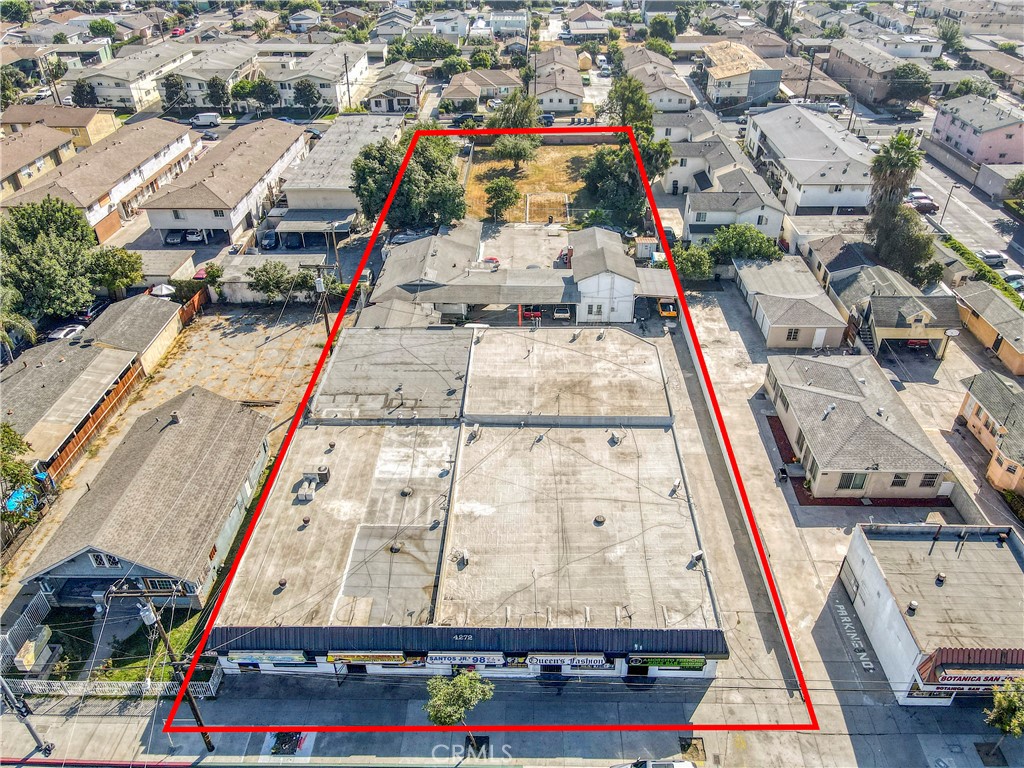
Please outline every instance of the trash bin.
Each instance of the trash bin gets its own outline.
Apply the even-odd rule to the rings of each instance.
[[[553,224],[553,215],[549,215],[548,219],[548,223],[549,225]]]

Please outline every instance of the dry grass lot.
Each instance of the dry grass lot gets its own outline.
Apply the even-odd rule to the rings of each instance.
[[[525,222],[525,198],[527,194],[554,193],[567,195],[574,207],[590,207],[591,202],[584,188],[582,174],[589,160],[601,145],[574,145],[570,146],[543,146],[538,149],[534,160],[522,166],[518,172],[514,170],[512,162],[492,159],[488,148],[480,147],[474,153],[473,164],[466,192],[468,215],[481,219],[487,219],[485,186],[497,177],[508,177],[515,181],[523,199],[505,215],[508,222]],[[530,217],[537,221],[536,215]]]

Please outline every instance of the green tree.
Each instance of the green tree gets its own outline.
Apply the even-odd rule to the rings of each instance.
[[[646,27],[640,26],[634,30],[633,36],[636,41],[642,42],[647,40],[649,36],[649,33]]]
[[[22,296],[25,309],[30,316],[66,317],[80,310],[93,299],[86,251],[81,244],[64,239],[56,234],[43,234],[30,244],[17,243],[15,248],[9,250],[2,266],[4,282],[14,287]]]
[[[83,79],[77,79],[72,88],[72,100],[75,106],[80,107],[94,107],[98,106],[98,97],[93,84]]]
[[[690,10],[688,5],[680,5],[676,7],[676,13],[674,19],[674,27],[676,35],[683,35],[687,30],[690,23]]]
[[[472,68],[470,62],[460,56],[450,56],[443,60],[439,68],[440,73],[445,80],[449,80],[456,74],[468,71]]]
[[[12,104],[17,102],[21,94],[27,85],[27,79],[24,74],[11,65],[4,65],[0,70],[0,109],[5,109]]]
[[[492,60],[490,55],[486,50],[480,49],[475,49],[470,58],[470,64],[473,69],[490,69],[492,65]]]
[[[97,244],[95,234],[81,211],[65,201],[48,196],[39,202],[23,204],[6,209],[0,223],[0,239],[3,243],[5,255],[24,244],[33,243],[41,234],[58,233],[62,238],[81,244],[86,250]]]
[[[458,724],[465,726],[468,713],[480,703],[492,699],[494,692],[494,684],[485,680],[476,671],[463,671],[452,677],[434,676],[427,683],[428,702],[423,707],[431,723],[438,726],[450,726]],[[476,747],[475,737],[469,732],[470,742]]]
[[[45,75],[51,85],[63,79],[68,70],[68,66],[66,62],[57,56],[51,56],[44,61]]]
[[[645,91],[642,83],[634,77],[627,75],[617,79],[610,90],[606,102],[598,109],[611,125],[630,126],[635,126],[639,124],[650,125],[653,117],[653,106]]]
[[[1020,45],[1018,43],[1011,41],[997,43],[996,47],[999,52],[1005,53],[1011,55],[1016,55],[1017,49]]]
[[[532,161],[536,153],[536,144],[529,136],[509,135],[502,135],[495,142],[492,148],[492,154],[496,159],[513,161],[514,171],[519,171],[522,163]]]
[[[950,71],[953,67],[945,59],[940,57],[936,59],[931,62],[931,66],[934,71]]]
[[[779,19],[780,13],[783,8],[783,4],[782,0],[770,0],[767,4],[765,23],[767,27],[774,29]]]
[[[733,259],[740,258],[770,261],[779,260],[782,254],[776,242],[759,231],[754,225],[744,223],[728,225],[717,229],[707,249],[715,264],[731,264]]]
[[[278,86],[267,77],[261,75],[257,80],[253,81],[250,98],[265,108],[271,108],[280,104],[280,94]]]
[[[958,23],[952,19],[939,19],[936,26],[939,39],[943,42],[944,52],[957,53],[963,50],[964,44],[962,32]]]
[[[294,99],[295,103],[308,109],[311,117],[314,109],[321,101],[322,97],[319,88],[314,82],[306,78],[302,78],[294,84]]]
[[[877,261],[907,278],[912,282],[919,284],[927,281],[931,274],[926,271],[933,255],[933,236],[926,228],[920,216],[911,208],[896,201],[885,201],[875,205],[867,226],[867,235],[874,243]]]
[[[0,485],[5,498],[15,490],[23,486],[35,487],[35,482],[30,465],[21,458],[29,451],[31,447],[9,422],[0,422]],[[3,509],[3,522],[17,526],[35,522],[35,517],[31,499],[26,498],[23,504],[17,506],[14,510],[8,511],[5,503]]]
[[[112,40],[116,38],[118,31],[117,25],[113,22],[107,19],[97,19],[89,23],[88,27],[90,35],[95,38],[109,38]]]
[[[437,35],[424,35],[407,44],[404,52],[407,57],[413,60],[436,60],[459,55],[460,51],[459,47]]]
[[[251,267],[246,271],[246,275],[249,279],[251,289],[266,296],[268,303],[271,303],[279,297],[287,296],[295,278],[289,271],[287,265],[279,261],[269,260],[258,266]]]
[[[529,128],[538,126],[541,111],[536,98],[528,94],[522,89],[517,89],[507,96],[502,103],[490,116],[487,121],[487,128]]]
[[[845,37],[845,30],[837,24],[826,27],[823,31],[822,36],[826,39],[840,39]]]
[[[918,65],[911,63],[906,63],[898,66],[892,71],[889,89],[887,95],[887,101],[905,104],[923,98],[929,94],[931,89],[931,81],[927,72]]]
[[[11,356],[10,351],[14,344],[11,337],[11,333],[18,333],[30,343],[34,343],[36,339],[35,327],[25,316],[20,313],[21,296],[11,285],[0,285],[0,343],[6,348],[7,358]]]
[[[288,5],[287,9],[289,14],[294,14],[304,10],[312,10],[318,13],[322,13],[322,8],[321,3],[317,0],[291,0]]]
[[[648,24],[648,34],[649,38],[659,38],[668,42],[673,42],[677,33],[673,20],[663,14],[657,14],[651,18]]]
[[[69,43],[68,35],[62,32],[54,35],[53,40],[54,45],[65,45]]]
[[[231,103],[231,94],[229,89],[225,80],[219,76],[213,75],[207,83],[207,101],[213,106],[218,108],[222,111]]]
[[[674,51],[669,43],[660,38],[649,38],[644,44],[647,49],[653,52],[669,58],[674,58]]]
[[[248,102],[252,97],[252,93],[254,84],[252,80],[246,79],[242,79],[233,85],[230,92],[232,100],[239,102]]]
[[[1024,171],[1021,171],[1012,179],[1007,183],[1006,190],[1006,194],[1009,199],[1018,199],[1024,196]]]
[[[0,20],[11,23],[18,24],[24,24],[32,21],[32,9],[30,4],[25,0],[4,0],[0,5]]]
[[[487,196],[487,211],[496,221],[503,216],[505,212],[517,204],[522,197],[514,181],[506,177],[497,177],[486,185],[484,189]]]
[[[1001,685],[995,686],[993,690],[993,707],[985,710],[987,724],[996,728],[1001,732],[1000,738],[992,748],[990,754],[994,753],[1001,745],[1006,736],[1020,738],[1024,732],[1024,678],[1019,677],[1008,681]]]
[[[698,24],[698,29],[702,35],[709,36],[715,36],[723,34],[721,28],[715,23],[709,19],[703,17]]]
[[[265,39],[269,36],[269,26],[267,20],[261,17],[257,17],[253,23],[253,31],[256,33],[258,38]]]
[[[695,280],[708,280],[712,278],[714,273],[714,261],[711,255],[705,247],[698,245],[692,245],[687,248],[683,247],[680,241],[672,247],[672,257],[678,273],[681,279]]]
[[[118,247],[102,247],[94,250],[89,254],[87,261],[88,274],[94,287],[104,287],[112,296],[120,290],[141,282],[143,277],[143,262],[141,254]]]
[[[968,95],[976,95],[985,98],[989,98],[996,93],[996,88],[993,84],[981,80],[967,77],[960,80],[949,92],[944,100],[948,100],[957,98]]]
[[[163,82],[164,90],[164,100],[165,108],[169,110],[174,109],[181,109],[190,106],[192,102],[187,91],[184,79],[181,75],[173,73],[164,78]]]
[[[352,189],[359,201],[363,214],[370,219],[376,219],[381,213],[393,180],[396,176],[401,164],[403,153],[399,146],[385,138],[378,142],[366,145],[360,152],[352,164]]]
[[[221,287],[224,273],[224,269],[221,265],[214,262],[208,262],[204,268],[205,274],[204,281],[205,285],[216,295],[218,295]]]
[[[908,133],[901,133],[891,137],[872,160],[871,166],[872,192],[872,206],[877,206],[881,203],[899,204],[906,196],[913,179],[920,168],[924,153],[920,149],[916,140]]]

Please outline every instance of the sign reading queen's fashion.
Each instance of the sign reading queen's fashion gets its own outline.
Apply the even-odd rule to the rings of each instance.
[[[582,668],[597,668],[602,669],[611,668],[615,665],[608,662],[603,654],[577,654],[579,655],[537,653],[528,655],[525,662],[530,665],[567,665]]]

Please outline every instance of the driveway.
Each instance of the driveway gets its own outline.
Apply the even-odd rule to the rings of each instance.
[[[562,31],[562,20],[560,14],[553,14],[548,16],[548,23],[546,27],[543,24],[544,17],[542,15],[542,25],[539,31],[539,41],[544,42],[558,41],[558,36]]]

